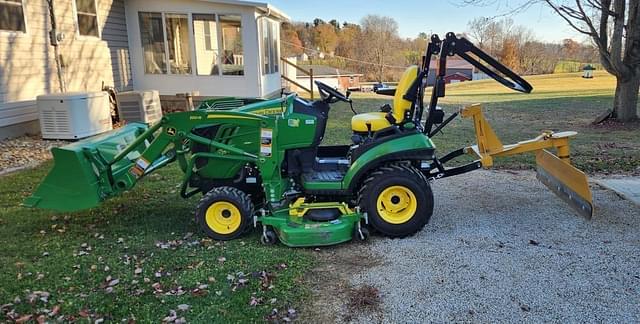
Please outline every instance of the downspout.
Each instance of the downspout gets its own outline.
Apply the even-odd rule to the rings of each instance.
[[[258,89],[261,94],[262,90],[262,83],[263,73],[262,69],[264,68],[263,64],[260,63],[262,58],[262,55],[261,42],[259,21],[263,18],[267,18],[267,17],[271,16],[271,9],[267,7],[266,9],[267,9],[266,13],[264,13],[260,15],[255,18],[256,24],[256,38],[258,46]]]
[[[54,0],[47,0],[49,12],[51,23],[51,29],[49,33],[50,40],[50,44],[54,47],[54,52],[56,65],[57,75],[59,83],[59,88],[60,92],[65,93],[66,91],[66,84],[64,79],[64,75],[61,60],[61,56],[59,46],[60,39],[57,30],[57,23],[54,8]]]

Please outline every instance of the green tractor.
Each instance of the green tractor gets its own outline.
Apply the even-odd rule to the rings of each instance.
[[[408,67],[396,89],[379,91],[394,95],[392,106],[386,105],[376,112],[355,115],[351,122],[353,133],[351,145],[321,146],[332,104],[340,101],[352,104],[348,94],[343,94],[323,83],[315,82],[322,99],[311,102],[291,93],[272,100],[225,98],[207,100],[197,110],[166,115],[156,125],[131,124],[107,134],[52,150],[55,165],[37,191],[24,202],[26,206],[69,212],[94,207],[104,200],[127,192],[140,180],[156,170],[176,162],[184,173],[180,193],[183,198],[203,194],[195,209],[195,219],[206,235],[217,240],[236,239],[254,227],[262,230],[262,243],[271,244],[279,241],[291,247],[323,246],[368,238],[368,228],[389,237],[406,237],[419,231],[428,223],[433,212],[434,200],[430,185],[431,181],[481,168],[495,153],[464,148],[438,160],[432,138],[459,113],[444,120],[444,113],[437,105],[438,98],[444,96],[444,71],[447,57],[457,53],[506,86],[521,92],[530,92],[532,88],[528,83],[463,39],[449,33],[443,42],[434,34],[421,66]],[[425,84],[432,56],[440,54],[440,66],[430,105],[427,109],[423,103]],[[554,176],[572,167],[568,162],[545,173],[554,186],[559,183],[564,190],[574,194],[577,189],[566,186],[567,181]],[[481,159],[452,169],[443,164],[461,155],[474,153]],[[569,201],[590,216],[592,208],[590,193]],[[480,56],[491,68],[468,55],[469,51]],[[549,138],[549,147],[561,147]]]

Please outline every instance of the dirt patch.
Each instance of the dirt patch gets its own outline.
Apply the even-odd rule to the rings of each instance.
[[[620,130],[627,131],[634,130],[640,128],[640,121],[622,122],[617,121],[613,119],[608,119],[598,124],[593,124],[589,125],[589,128],[603,130]]]
[[[380,255],[372,254],[366,243],[364,244],[349,243],[344,245],[316,250],[319,259],[318,266],[307,275],[306,280],[312,286],[312,296],[310,302],[302,311],[304,315],[301,321],[307,323],[324,323],[351,322],[363,315],[367,317],[375,316],[380,317],[381,297],[377,288],[370,284],[363,284],[355,286],[350,283],[350,279],[355,275],[365,272],[372,267],[378,266],[382,264]]]
[[[348,293],[348,302],[347,306],[348,312],[343,319],[346,321],[352,321],[354,317],[359,315],[357,314],[370,314],[379,312],[381,304],[381,297],[379,289],[369,284],[365,284],[358,287],[352,287]]]

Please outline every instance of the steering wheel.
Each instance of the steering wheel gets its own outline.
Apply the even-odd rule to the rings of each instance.
[[[343,101],[349,103],[353,102],[347,96],[341,93],[330,86],[324,83],[319,81],[314,81],[319,91],[319,93],[323,101],[327,103],[334,103],[338,101]]]

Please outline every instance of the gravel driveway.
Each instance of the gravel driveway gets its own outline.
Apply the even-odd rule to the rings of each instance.
[[[433,185],[436,202],[433,219],[423,230],[412,238],[395,240],[375,237],[367,245],[350,244],[317,252],[327,259],[326,265],[318,270],[318,278],[324,278],[318,287],[317,297],[336,295],[346,287],[373,286],[380,291],[381,304],[376,310],[346,315],[348,309],[341,301],[324,304],[338,321],[411,323],[434,322],[640,322],[640,207],[622,199],[612,192],[593,186],[596,214],[591,222],[574,215],[570,209],[535,179],[535,172],[479,171],[463,176],[440,180]],[[325,285],[337,273],[345,273],[342,284]],[[325,315],[320,320],[332,320]]]

